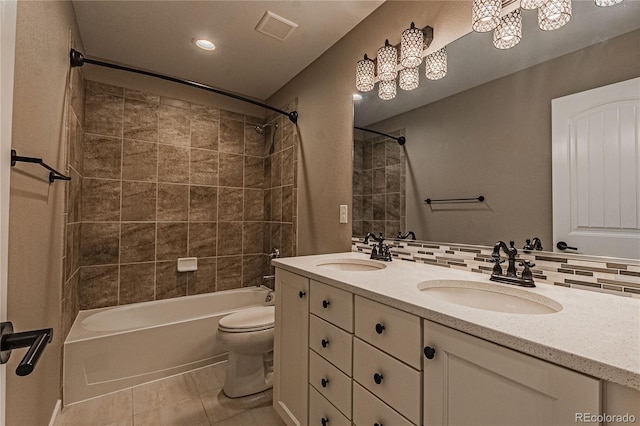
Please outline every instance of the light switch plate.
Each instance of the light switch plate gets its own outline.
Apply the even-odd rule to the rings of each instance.
[[[348,223],[348,206],[346,205],[340,205],[340,222],[341,224],[345,224]]]

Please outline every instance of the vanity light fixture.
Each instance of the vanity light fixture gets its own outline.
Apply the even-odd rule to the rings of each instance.
[[[593,0],[595,1],[595,5],[601,7],[605,7],[612,6],[616,4],[620,3],[624,0]]]
[[[472,29],[477,32],[487,32],[496,28],[500,22],[500,16],[502,8],[502,0],[473,0],[472,13]]]
[[[197,37],[192,39],[192,43],[196,46],[204,50],[210,51],[215,50],[216,47],[214,43],[207,39],[201,38],[197,38]]]
[[[419,85],[419,66],[409,68],[404,68],[399,71],[399,85],[402,90],[408,91],[416,89]]]
[[[383,100],[389,100],[394,99],[397,93],[396,81],[394,78],[393,80],[385,81],[381,80],[379,83],[379,91],[378,96]]]
[[[521,8],[527,10],[534,10],[538,8],[543,4],[544,0],[521,0],[520,5]]]
[[[501,22],[495,30],[493,36],[493,43],[496,48],[501,49],[507,49],[515,46],[521,41],[522,35],[522,18],[520,9],[517,9],[510,13],[509,13],[501,18]]]
[[[401,55],[400,64],[405,68],[417,68],[422,62],[422,54],[424,46],[424,34],[421,29],[416,28],[414,22],[412,22],[410,28],[405,30],[402,34],[401,39]]]
[[[538,24],[540,29],[543,30],[548,31],[557,29],[569,22],[572,14],[572,5],[571,0],[545,0],[538,10]]]
[[[377,59],[378,77],[381,81],[388,81],[395,80],[397,76],[397,67],[398,61],[397,48],[391,45],[387,39],[384,46],[378,49]]]
[[[430,54],[425,58],[425,76],[430,80],[438,80],[446,76],[447,72],[447,57],[446,46]]]
[[[363,96],[359,94],[356,93],[352,95],[352,97],[354,101],[358,101],[363,99]]]
[[[363,60],[357,62],[356,67],[356,87],[359,91],[363,92],[367,92],[373,89],[375,84],[375,70],[374,61],[368,58],[365,53]]]

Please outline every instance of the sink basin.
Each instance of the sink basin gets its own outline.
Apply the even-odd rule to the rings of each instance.
[[[417,288],[433,299],[477,309],[506,313],[527,314],[546,314],[555,313],[562,310],[562,305],[553,300],[541,295],[516,288],[509,288],[481,282],[450,280],[434,280],[420,283]]]
[[[373,271],[386,268],[387,265],[381,262],[371,260],[359,259],[332,259],[320,262],[315,265],[321,268],[326,269],[345,271]]]

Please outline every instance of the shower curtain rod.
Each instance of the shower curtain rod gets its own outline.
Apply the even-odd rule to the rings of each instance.
[[[393,139],[397,141],[399,145],[403,146],[406,142],[406,138],[404,136],[396,137],[377,131],[364,128],[360,127],[354,126],[354,130],[355,129],[376,134],[387,137]]]
[[[105,62],[84,57],[83,53],[71,48],[70,55],[70,63],[72,67],[82,67],[85,63],[120,70],[126,71],[157,78],[173,82],[208,91],[262,107],[267,109],[287,116],[292,123],[297,123],[298,117],[297,111],[287,112],[265,104],[242,96],[231,93],[200,83],[168,76],[152,72],[116,64]]]

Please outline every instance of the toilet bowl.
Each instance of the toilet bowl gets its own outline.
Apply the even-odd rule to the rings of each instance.
[[[275,306],[262,306],[244,309],[219,319],[216,339],[229,352],[223,389],[224,394],[231,398],[235,398],[253,394],[272,388],[272,379],[274,327]]]

